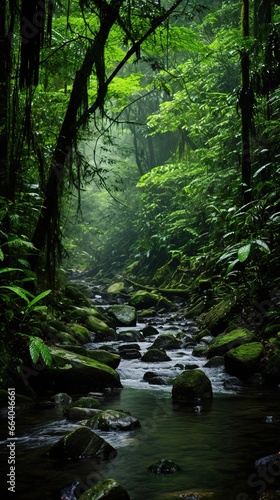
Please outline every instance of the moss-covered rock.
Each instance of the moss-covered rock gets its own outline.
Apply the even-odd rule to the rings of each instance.
[[[159,310],[160,309],[170,310],[174,308],[174,304],[168,299],[164,297],[159,293],[155,292],[149,292],[145,290],[139,290],[130,297],[129,301],[130,305],[134,306],[137,310],[144,309],[148,309],[154,307]]]
[[[200,320],[201,328],[207,328],[210,332],[211,335],[216,336],[224,331],[227,327],[230,320],[231,320],[232,314],[236,306],[234,299],[230,298],[221,301],[217,304],[212,307]]]
[[[100,412],[91,418],[87,421],[87,425],[92,428],[101,430],[106,431],[129,431],[134,430],[140,427],[140,422],[134,417],[129,413],[121,410],[109,410],[111,409]]]
[[[96,399],[92,397],[82,397],[77,400],[69,404],[68,408],[78,407],[81,408],[97,408],[99,407],[101,403]]]
[[[46,385],[45,389],[52,389],[56,391],[78,393],[84,392],[86,390],[91,391],[108,387],[117,388],[122,387],[119,375],[115,370],[108,366],[97,361],[63,349],[55,347],[50,347],[53,363],[52,367],[42,370],[34,380],[37,383],[38,387]]]
[[[114,305],[109,308],[108,313],[109,314],[113,317],[118,327],[119,326],[135,326],[137,317],[136,316],[136,311],[135,307],[124,304],[120,304],[122,305]]]
[[[236,376],[241,379],[246,379],[256,372],[260,370],[260,362],[264,352],[264,346],[259,342],[250,342],[249,344],[241,345],[228,351],[225,355],[224,359],[225,367],[226,371],[232,375]]]
[[[255,342],[256,338],[253,333],[248,330],[244,328],[239,328],[227,333],[218,335],[210,344],[208,348],[207,357],[210,358],[223,355],[231,349],[250,342]]]
[[[198,369],[186,371],[176,377],[173,382],[172,395],[172,400],[180,402],[190,402],[194,401],[198,399],[212,399],[213,395],[211,382],[207,376],[203,371]]]
[[[65,344],[76,346],[74,345],[79,345],[79,344],[78,340],[74,338],[74,335],[65,332],[57,331],[54,334],[52,331],[51,337],[53,342],[58,343],[64,345]]]
[[[104,459],[111,459],[115,457],[117,453],[115,449],[101,437],[86,427],[79,427],[63,437],[49,449],[49,456],[56,459],[63,460],[75,459],[89,457],[94,457]]]
[[[151,347],[153,349],[161,349],[159,350],[165,349],[169,350],[176,349],[180,348],[181,344],[176,338],[173,334],[160,334],[153,343]]]
[[[274,325],[269,325],[265,328],[264,333],[265,338],[269,338],[272,337],[277,336],[277,335],[280,331],[280,324],[272,324]]]
[[[71,407],[73,408],[68,408],[64,409],[63,414],[69,421],[71,421],[75,422],[89,419],[102,410],[100,410],[95,408],[91,408]]]
[[[139,309],[143,309],[150,308],[156,305],[159,299],[159,294],[155,293],[152,293],[145,290],[139,290],[131,296],[129,300],[130,305],[134,306],[137,310]]]
[[[117,335],[115,329],[110,326],[102,320],[92,315],[88,317],[87,324],[88,329],[96,334],[96,340],[101,341],[110,341],[115,340],[117,339]]]
[[[69,326],[69,327],[71,331],[72,335],[79,343],[84,344],[90,342],[90,333],[88,329],[88,328],[78,324],[73,324]]]
[[[153,362],[170,361],[171,359],[164,351],[157,349],[150,349],[146,351],[141,358],[142,361],[147,362]]]
[[[92,359],[98,361],[98,362],[109,366],[115,370],[119,365],[121,358],[119,354],[113,353],[103,349],[87,349],[81,346],[72,346],[64,345],[63,348],[69,351]]]
[[[201,358],[206,357],[207,353],[207,346],[195,346],[192,351],[192,355],[195,357]]]
[[[87,307],[76,307],[67,315],[68,321],[73,321],[78,323],[84,326],[91,332],[95,333],[97,341],[108,340],[116,340],[117,336],[110,319],[101,313],[96,308],[92,307],[91,308]]]
[[[80,306],[90,306],[91,302],[85,295],[77,286],[70,284],[68,284],[65,288],[64,292],[66,297],[70,299],[75,305]]]
[[[120,281],[121,282],[116,282],[112,284],[108,287],[107,292],[110,294],[118,294],[122,292],[125,292],[125,287],[124,282]]]
[[[129,500],[130,498],[127,492],[118,482],[113,479],[105,479],[93,487],[88,490],[79,497],[80,500]]]
[[[186,317],[191,318],[195,318],[201,315],[205,310],[205,303],[203,298],[200,298],[197,302],[190,307],[185,308],[185,313]]]

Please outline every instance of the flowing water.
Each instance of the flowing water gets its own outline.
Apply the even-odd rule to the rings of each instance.
[[[118,456],[109,462],[98,462],[88,459],[63,463],[49,458],[47,452],[50,446],[63,435],[79,425],[64,419],[61,407],[49,408],[18,412],[16,416],[16,498],[20,500],[73,500],[73,484],[77,483],[80,492],[102,479],[112,477],[124,485],[132,500],[172,500],[188,492],[201,492],[203,498],[237,500],[257,499],[262,492],[277,485],[279,481],[280,471],[276,466],[261,476],[254,465],[256,460],[267,455],[277,453],[280,448],[280,412],[279,389],[270,389],[259,386],[238,386],[221,368],[205,368],[205,359],[193,356],[191,346],[167,352],[172,361],[161,363],[144,363],[138,359],[121,361],[118,370],[124,387],[120,390],[108,392],[101,409],[111,408],[128,410],[141,421],[141,429],[131,432],[97,432],[118,450]],[[171,386],[150,385],[142,380],[145,371],[153,371],[162,376],[173,377],[182,371],[178,364],[183,365],[189,363],[198,365],[209,376],[213,387],[214,397],[211,403],[199,403],[189,406],[173,404],[171,396]],[[160,333],[196,332],[196,325],[192,322],[169,316],[159,317],[154,323]],[[7,417],[3,416],[0,422],[0,442],[1,498],[8,498],[6,481],[8,452],[7,447]],[[174,460],[182,469],[175,474],[159,475],[148,472],[148,466],[162,458]],[[150,346],[155,336],[139,343],[142,353]],[[139,323],[135,329],[141,330],[144,325]],[[113,348],[117,346],[116,342],[108,343]],[[92,347],[99,346],[93,342]]]

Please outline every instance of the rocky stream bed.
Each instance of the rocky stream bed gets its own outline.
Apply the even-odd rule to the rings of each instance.
[[[114,297],[113,305],[96,290],[91,300],[99,307],[92,309],[90,303],[74,308],[64,331],[53,324],[51,350],[54,362],[53,368],[39,370],[33,375],[32,384],[38,395],[36,402],[24,401],[16,406],[16,478],[17,498],[24,500],[42,499],[47,500],[147,499],[152,500],[184,499],[195,500],[210,498],[214,500],[229,499],[239,500],[280,498],[279,487],[280,467],[278,438],[280,422],[279,389],[277,384],[272,387],[265,384],[266,370],[261,371],[264,348],[253,333],[244,328],[234,326],[214,337],[210,331],[203,331],[194,319],[186,317],[184,304],[178,303],[151,297],[149,302],[143,291],[141,305]],[[1,449],[1,491],[7,495],[7,413],[5,407],[5,394],[2,390]]]

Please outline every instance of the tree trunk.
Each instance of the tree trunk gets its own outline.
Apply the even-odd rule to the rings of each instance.
[[[104,54],[105,44],[111,29],[117,18],[120,7],[124,0],[118,0],[113,7],[108,7],[107,12],[103,14],[99,30],[94,40],[93,44],[89,46],[82,64],[76,74],[68,106],[53,155],[49,177],[45,191],[45,197],[42,210],[33,235],[32,242],[37,250],[36,254],[33,254],[30,259],[30,264],[35,271],[38,266],[38,257],[44,246],[47,236],[50,236],[48,252],[56,252],[54,247],[59,237],[59,210],[60,196],[62,192],[67,163],[70,159],[77,132],[77,116],[79,111],[82,107],[87,90],[87,82],[95,64],[96,70],[99,81],[99,87],[93,110],[96,110],[102,106],[107,89],[104,79],[104,68],[102,64],[102,55]]]
[[[241,89],[239,99],[239,103],[241,111],[242,141],[242,184],[243,202],[246,204],[251,201],[251,151],[250,136],[253,111],[254,96],[253,91],[250,85],[250,59],[248,51],[244,48],[241,52]],[[246,39],[249,35],[249,0],[243,0],[242,5],[241,18],[243,39]]]
[[[9,198],[9,173],[8,134],[8,117],[9,101],[10,55],[10,42],[6,33],[7,11],[7,2],[2,0],[0,3],[0,69],[1,67],[0,76],[0,140],[0,196],[2,197]]]
[[[154,18],[150,28],[130,48],[122,60],[109,77],[105,81],[104,51],[106,42],[112,27],[119,19],[119,13],[124,0],[114,0],[109,3],[101,1],[100,26],[92,44],[88,48],[83,62],[76,74],[67,110],[53,155],[49,177],[45,191],[45,198],[39,219],[33,235],[32,242],[38,251],[30,259],[31,268],[36,271],[38,267],[38,258],[48,238],[48,244],[47,253],[55,252],[55,244],[60,241],[59,226],[59,204],[64,182],[67,164],[67,159],[71,158],[72,146],[74,145],[79,128],[87,122],[90,116],[103,107],[104,100],[110,83],[123,67],[133,54],[138,53],[142,44],[169,16],[180,4],[183,0],[176,0],[170,8]],[[82,107],[87,90],[87,82],[94,66],[98,82],[98,90],[95,102],[78,117],[79,111]],[[55,262],[55,254],[52,258]]]

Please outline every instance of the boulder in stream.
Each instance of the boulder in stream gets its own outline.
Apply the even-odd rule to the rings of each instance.
[[[119,351],[121,358],[126,359],[137,359],[141,358],[140,346],[139,345],[135,343],[130,343],[132,344],[123,344],[119,346]]]
[[[49,449],[49,456],[52,458],[62,460],[66,460],[90,457],[94,457],[107,460],[114,458],[117,454],[116,450],[108,443],[105,440],[89,429],[85,427],[79,427],[63,437]]]
[[[139,420],[134,417],[128,412],[121,410],[112,410],[108,410],[102,411],[97,414],[91,418],[87,421],[87,425],[95,429],[99,429],[105,431],[129,431],[134,430],[141,427]]]
[[[108,313],[111,317],[112,316],[118,326],[135,326],[137,317],[135,307],[129,305],[123,304],[119,304],[121,305],[114,305],[109,308]]]
[[[116,369],[119,365],[120,361],[120,357],[118,354],[109,352],[103,349],[87,349],[81,346],[63,346],[64,349],[95,360],[112,368]]]
[[[151,336],[160,334],[159,333],[159,332],[155,326],[149,324],[145,326],[142,331],[145,338]]]
[[[227,333],[223,333],[217,336],[210,344],[208,348],[207,357],[210,358],[223,355],[231,349],[247,343],[256,341],[256,336],[248,330],[244,328],[237,328]]]
[[[264,353],[264,349],[263,345],[259,342],[251,342],[248,344],[242,345],[232,349],[226,353],[224,358],[225,368],[228,373],[241,379],[246,379],[256,372],[260,369],[260,362],[262,358]]]
[[[69,391],[79,393],[107,388],[122,388],[119,375],[114,369],[93,359],[73,353],[63,349],[55,347],[49,347],[52,356],[53,364],[51,368],[46,368],[40,372],[34,380],[38,385],[38,388],[45,385],[45,388],[53,389],[57,391]]]
[[[181,347],[181,344],[176,338],[173,334],[160,334],[153,343],[150,348],[165,350],[165,349],[169,350],[178,349]]]
[[[79,497],[79,500],[129,500],[130,498],[127,492],[122,485],[113,479],[109,478],[97,483],[97,484],[88,490]]]
[[[142,361],[147,362],[154,362],[169,361],[172,359],[165,353],[167,352],[157,349],[148,349],[143,355],[141,358]]]
[[[128,342],[135,342],[144,341],[144,337],[142,333],[140,331],[132,330],[125,330],[127,331],[123,331],[118,334],[118,339],[119,341]]]
[[[198,369],[186,371],[176,377],[173,382],[172,395],[172,400],[179,402],[191,402],[202,399],[212,399],[213,395],[211,381],[203,371]]]

